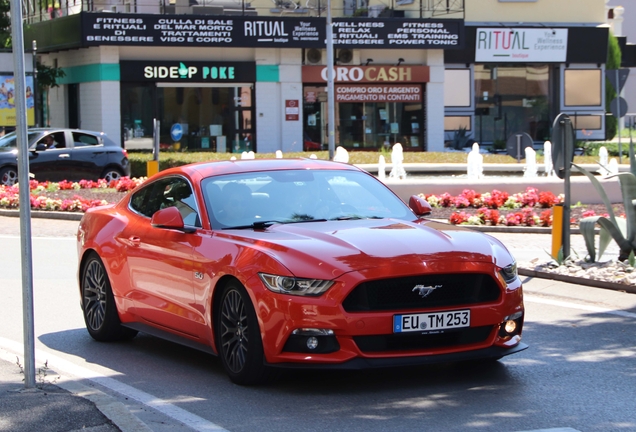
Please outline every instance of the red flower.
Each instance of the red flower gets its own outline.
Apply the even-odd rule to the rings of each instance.
[[[450,223],[455,225],[467,222],[469,217],[468,213],[462,212],[454,212],[450,217],[449,219]]]

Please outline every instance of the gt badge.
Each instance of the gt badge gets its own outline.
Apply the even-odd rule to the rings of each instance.
[[[416,285],[413,289],[412,291],[415,292],[417,291],[419,295],[423,298],[427,297],[437,289],[442,287],[442,285],[429,286],[421,285]]]

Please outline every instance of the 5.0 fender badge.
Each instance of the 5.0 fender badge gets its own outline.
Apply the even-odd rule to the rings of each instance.
[[[419,295],[423,298],[427,297],[437,289],[442,287],[442,285],[429,286],[421,285],[417,285],[411,290],[414,292],[418,292]]]

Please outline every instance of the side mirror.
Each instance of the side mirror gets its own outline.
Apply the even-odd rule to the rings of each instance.
[[[417,195],[412,195],[409,200],[409,206],[414,212],[418,217],[430,215],[432,211],[431,205],[423,198]]]
[[[46,144],[38,143],[35,148],[36,151],[45,151],[47,148]]]
[[[151,219],[151,226],[155,228],[172,229],[181,231],[187,233],[191,233],[196,231],[195,228],[185,227],[182,215],[176,207],[167,207],[154,213]]]

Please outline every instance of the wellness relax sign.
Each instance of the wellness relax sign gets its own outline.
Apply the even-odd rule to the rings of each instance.
[[[185,15],[104,14],[96,13],[82,13],[82,39],[84,46],[113,45],[225,47],[251,47],[322,48],[326,47],[326,18],[310,17],[276,17]],[[368,18],[362,19],[334,19],[334,45],[338,48],[370,47],[381,48],[454,49],[463,48],[464,24],[462,20],[414,20],[404,19]]]

